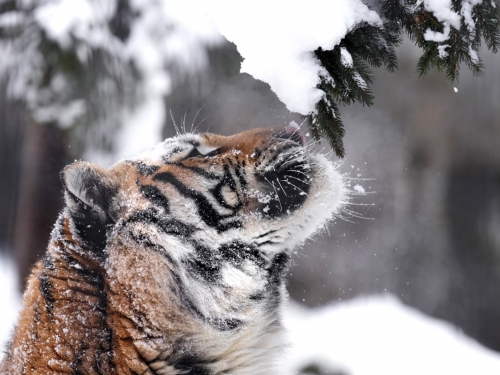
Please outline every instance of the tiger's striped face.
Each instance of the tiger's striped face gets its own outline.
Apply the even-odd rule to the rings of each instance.
[[[72,211],[76,229],[88,247],[103,252],[111,287],[137,295],[147,290],[156,305],[147,312],[154,326],[171,327],[164,315],[176,305],[188,312],[175,320],[186,320],[185,329],[197,331],[187,334],[213,339],[212,335],[236,333],[240,327],[261,322],[257,331],[280,325],[275,319],[284,291],[284,275],[291,251],[331,218],[342,203],[344,190],[341,176],[323,156],[309,153],[301,133],[291,126],[249,130],[229,137],[212,134],[187,134],[169,139],[132,159],[120,161],[108,170],[80,162],[67,167],[63,174],[68,208]],[[138,297],[130,303],[139,311],[143,304]],[[208,358],[217,358],[217,354],[202,354]],[[182,360],[169,357],[174,363]],[[264,324],[262,319],[275,323]]]
[[[339,204],[342,196],[342,186],[339,174],[323,158],[307,154],[302,134],[294,127],[280,127],[268,129],[256,129],[229,137],[212,134],[188,134],[167,140],[133,159],[116,165],[119,175],[128,177],[125,189],[121,188],[118,201],[122,203],[124,210],[119,217],[137,217],[138,212],[161,219],[169,217],[179,220],[175,225],[170,221],[170,231],[177,231],[177,235],[181,240],[194,239],[211,247],[217,244],[238,241],[252,244],[265,254],[290,250],[316,230],[318,225],[330,217]]]
[[[85,163],[77,163],[67,168],[65,175],[74,182],[71,188],[75,195],[88,194],[88,183],[99,187],[99,178],[103,181],[103,189],[90,199],[100,212],[114,222],[156,220],[158,228],[168,223],[165,234],[176,237],[181,241],[195,239],[210,246],[230,241],[239,240],[250,243],[265,253],[273,254],[290,250],[308,237],[336,211],[343,199],[343,188],[341,176],[322,155],[312,155],[307,152],[302,134],[292,126],[250,130],[230,137],[211,134],[187,134],[169,139],[132,159],[119,162],[107,172]],[[96,181],[84,182],[83,176],[93,174]],[[105,207],[100,207],[99,200],[108,201]]]

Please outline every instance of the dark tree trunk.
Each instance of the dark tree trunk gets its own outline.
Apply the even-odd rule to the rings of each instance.
[[[16,203],[18,195],[21,166],[21,160],[23,140],[25,125],[25,120],[20,106],[16,106],[13,102],[7,99],[4,85],[0,85],[0,188],[0,252],[13,252],[13,246],[14,228],[16,213]]]
[[[69,161],[67,136],[64,131],[53,125],[32,125],[27,127],[23,150],[22,166],[15,232],[15,248],[16,258],[19,269],[20,285],[24,287],[25,281],[31,268],[40,255],[45,251],[48,241],[50,232],[59,212],[63,205],[62,187],[59,178],[59,174],[62,169]]]

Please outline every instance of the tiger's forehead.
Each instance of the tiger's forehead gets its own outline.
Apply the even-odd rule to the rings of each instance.
[[[169,138],[133,157],[127,159],[133,161],[138,161],[145,160],[153,162],[159,162],[164,161],[174,155],[188,148],[202,144],[202,137],[197,134],[185,134],[175,137]]]
[[[274,128],[256,128],[258,129],[253,129],[230,136],[221,136],[219,135],[206,133],[201,135],[204,141],[204,144],[215,149],[220,148],[234,149],[240,151],[244,154],[250,155],[254,153],[255,148],[265,146],[272,137]]]
[[[166,161],[183,151],[197,147],[201,154],[206,154],[218,148],[224,148],[237,150],[249,155],[253,154],[256,147],[260,146],[270,138],[272,130],[271,128],[264,128],[260,129],[254,129],[231,136],[226,136],[208,133],[198,134],[185,134],[170,138],[146,150],[132,158],[127,159],[131,161],[146,161],[154,163]]]

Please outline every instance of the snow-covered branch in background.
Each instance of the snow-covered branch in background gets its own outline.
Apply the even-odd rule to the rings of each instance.
[[[401,41],[402,34],[407,33],[424,52],[417,67],[421,75],[426,74],[431,67],[446,71],[447,77],[452,81],[458,78],[460,62],[465,62],[476,75],[482,73],[482,63],[477,53],[482,38],[493,52],[497,51],[500,40],[498,11],[493,0],[369,0],[296,0],[252,1],[210,0],[204,3],[212,19],[223,35],[236,45],[244,60],[240,70],[267,83],[289,109],[306,117],[315,138],[325,137],[339,156],[344,156],[343,137],[344,131],[338,105],[359,102],[370,106],[374,101],[370,86],[372,79],[370,68],[384,65],[391,71],[397,67],[395,48]]]
[[[63,127],[72,127],[85,141],[82,146],[89,158],[94,160],[107,154],[106,150],[113,151],[112,159],[136,153],[161,140],[161,129],[166,117],[163,98],[172,91],[171,69],[190,74],[206,65],[206,47],[220,44],[223,39],[203,12],[198,0],[0,0],[0,77],[7,78],[9,95],[25,103],[33,120],[38,123],[54,123]],[[131,137],[135,142],[122,142]],[[105,144],[97,144],[101,138]]]

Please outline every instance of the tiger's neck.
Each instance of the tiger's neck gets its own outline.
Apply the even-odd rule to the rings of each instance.
[[[226,374],[268,374],[271,368],[275,353],[279,352],[282,344],[279,314],[262,305],[265,301],[255,300],[255,308],[248,307],[248,321],[238,326],[223,317],[202,316],[189,298],[176,270],[164,261],[164,255],[141,248],[119,240],[112,244],[113,250],[104,257],[91,252],[78,235],[77,226],[67,211],[62,213],[53,231],[46,255],[35,266],[28,281],[23,307],[9,352],[0,369],[0,374],[72,374],[87,373],[110,374],[158,373],[167,374],[195,373],[211,375]],[[277,288],[279,294],[284,293],[284,286]],[[276,300],[275,311],[280,303]]]
[[[116,353],[128,353],[123,357],[127,367],[137,373],[221,375],[225,374],[240,375],[247,374],[260,375],[272,373],[275,355],[280,353],[283,342],[279,310],[285,292],[283,284],[268,289],[275,299],[270,305],[267,296],[245,296],[245,303],[226,305],[224,294],[232,293],[227,289],[218,289],[201,279],[196,283],[196,277],[185,277],[186,265],[170,254],[188,252],[190,248],[182,249],[183,245],[173,238],[171,243],[153,244],[150,237],[143,239],[128,232],[114,234],[108,247],[114,249],[108,253],[107,268],[109,323],[113,330]],[[227,312],[235,312],[239,306],[240,314],[236,318]],[[214,295],[219,297],[203,299]],[[231,302],[236,297],[231,295]],[[208,304],[210,309],[203,308]]]
[[[102,373],[113,373],[112,344],[112,334],[107,322],[107,296],[105,290],[102,266],[96,261],[83,256],[84,250],[81,243],[73,234],[73,224],[68,214],[64,212],[60,216],[52,234],[46,254],[35,266],[28,280],[17,328],[6,357],[2,365],[0,373],[11,374],[95,373],[95,369],[99,368]]]

